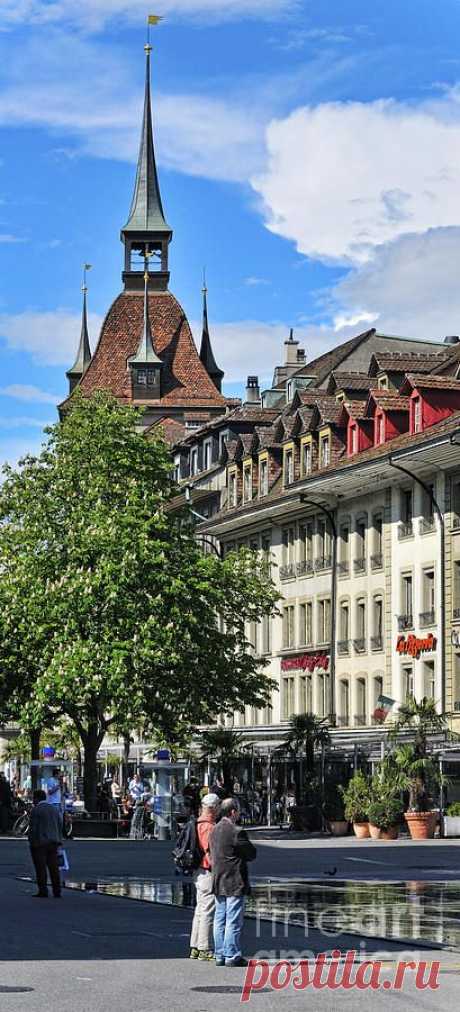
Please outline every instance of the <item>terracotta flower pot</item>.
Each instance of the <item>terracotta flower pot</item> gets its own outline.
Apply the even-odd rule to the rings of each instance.
[[[381,830],[381,834],[380,839],[386,841],[390,841],[398,839],[399,831],[398,826],[392,826],[386,830]]]
[[[377,827],[371,823],[369,823],[369,829],[370,837],[375,840],[380,840],[381,838],[381,830]]]
[[[420,813],[414,812],[405,812],[405,818],[412,839],[416,840],[429,839],[433,838],[436,826],[438,812],[424,812]]]
[[[356,837],[360,839],[364,839],[369,838],[370,834],[369,828],[369,824],[366,822],[362,823],[354,822],[353,825],[353,829]]]

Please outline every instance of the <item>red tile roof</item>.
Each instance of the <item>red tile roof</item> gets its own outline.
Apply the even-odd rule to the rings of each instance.
[[[374,388],[369,391],[369,396],[368,401],[372,400],[378,406],[387,411],[409,411],[410,402],[410,398],[399,394],[395,391]]]
[[[438,389],[452,391],[460,391],[460,381],[452,377],[443,375],[429,375],[413,373],[408,373],[402,389],[405,388],[408,382],[412,387],[420,389]]]
[[[226,400],[217,390],[200,360],[185,313],[176,298],[170,292],[149,293],[149,309],[152,332],[156,351],[163,363],[161,400],[146,402],[167,406],[225,408]],[[91,362],[79,385],[84,394],[100,389],[109,390],[118,398],[131,402],[131,389],[127,359],[136,352],[143,326],[143,294],[123,292],[114,301],[104,321],[98,344]]]

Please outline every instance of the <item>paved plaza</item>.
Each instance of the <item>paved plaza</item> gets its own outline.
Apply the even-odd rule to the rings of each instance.
[[[177,881],[172,872],[169,843],[118,841],[73,841],[69,846],[72,882],[89,884],[89,890],[65,890],[62,901],[33,901],[34,887],[26,842],[4,839],[0,843],[0,999],[2,1012],[127,1012],[153,1012],[165,1008],[172,1012],[211,1012],[239,1008],[245,971],[192,962],[187,959],[191,912],[187,907],[125,899],[92,891],[97,883],[156,882],[158,895],[166,898]],[[436,895],[436,881],[457,884],[460,845],[455,841],[387,844],[350,840],[307,840],[257,834],[258,858],[253,870],[257,889],[265,881],[305,879],[334,888],[340,878],[353,889],[352,878],[362,882],[355,887],[369,891],[390,888],[389,882],[411,883],[410,901],[420,903],[419,891],[426,889]],[[326,934],[301,924],[273,924],[271,920],[246,919],[245,948],[248,957],[263,954],[271,961],[338,949],[343,953],[355,949],[361,957],[384,960],[383,979],[392,979],[398,961],[410,958],[441,961],[440,990],[416,992],[411,978],[401,991],[380,990],[371,994],[376,1009],[440,1009],[457,997],[460,972],[460,947],[440,945],[435,921],[425,920],[429,935],[422,945],[359,933]],[[268,986],[253,994],[250,1002],[259,1010],[308,1007],[331,1012],[339,1007],[348,1010],[367,1008],[370,997],[365,990],[274,991]],[[443,915],[454,926],[459,922],[456,903]]]

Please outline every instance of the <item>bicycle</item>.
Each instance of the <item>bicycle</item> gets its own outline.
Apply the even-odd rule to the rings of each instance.
[[[12,831],[13,836],[17,838],[22,838],[27,836],[29,830],[30,820],[30,816],[32,805],[29,804],[26,811],[19,816],[13,824]],[[64,812],[63,817],[63,835],[64,839],[70,839],[72,836],[73,829],[71,817],[68,812]]]

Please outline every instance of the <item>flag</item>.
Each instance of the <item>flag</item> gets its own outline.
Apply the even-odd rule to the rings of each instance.
[[[153,15],[148,15],[148,25],[156,25],[163,20],[163,16]]]
[[[383,723],[390,712],[395,702],[395,700],[390,697],[380,695],[377,700],[373,716],[376,723]]]

